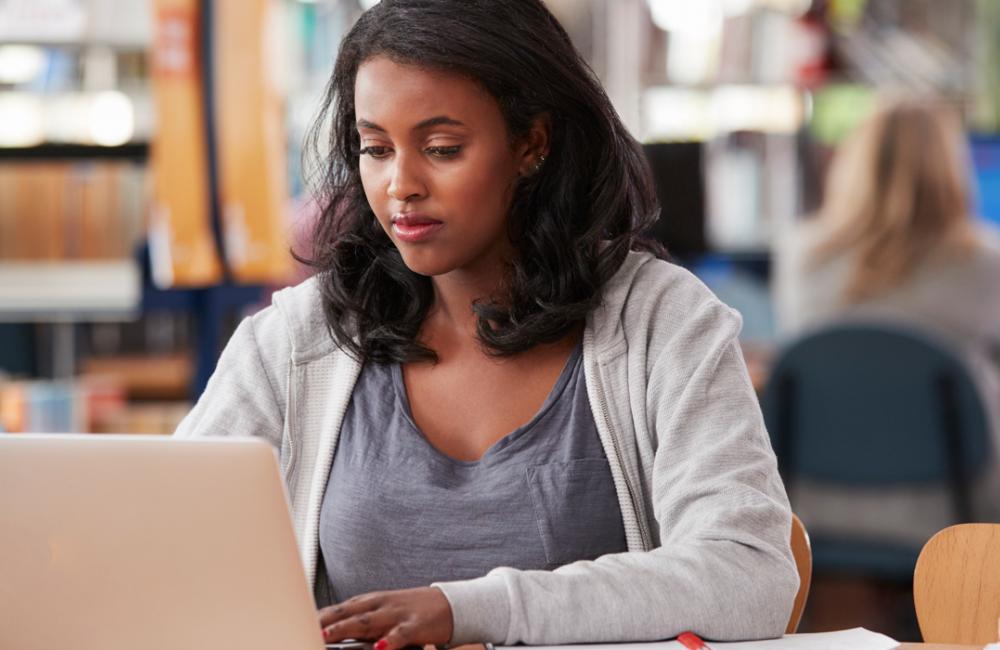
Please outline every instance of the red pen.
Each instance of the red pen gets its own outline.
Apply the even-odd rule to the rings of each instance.
[[[689,650],[711,650],[703,640],[693,632],[688,631],[678,635],[677,640]]]

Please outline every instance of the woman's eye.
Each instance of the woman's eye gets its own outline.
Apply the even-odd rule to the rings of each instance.
[[[388,154],[388,147],[380,146],[369,146],[362,148],[359,152],[360,155],[367,155],[377,159],[385,158]]]
[[[430,155],[439,158],[452,158],[458,155],[462,147],[458,144],[453,146],[440,146],[428,147],[426,150]]]

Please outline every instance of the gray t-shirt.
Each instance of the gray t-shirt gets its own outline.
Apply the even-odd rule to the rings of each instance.
[[[567,563],[627,550],[621,512],[609,467],[589,406],[583,371],[582,348],[578,344],[542,407],[531,421],[498,440],[477,462],[458,461],[443,454],[430,444],[411,418],[400,365],[368,363],[363,368],[346,413],[320,513],[320,546],[335,602],[370,591],[426,586],[431,583],[480,577],[499,565],[521,569],[552,569]]]

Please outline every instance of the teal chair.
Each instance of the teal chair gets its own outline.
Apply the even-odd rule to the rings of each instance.
[[[949,489],[955,523],[973,521],[969,483],[984,467],[990,451],[988,425],[981,399],[963,362],[944,345],[925,333],[888,324],[838,324],[809,334],[787,346],[779,356],[762,397],[762,407],[780,469],[795,510],[795,484],[800,478],[830,486],[873,488],[940,485]],[[920,548],[872,540],[817,534],[812,535],[814,569],[818,572],[851,573],[909,583]]]

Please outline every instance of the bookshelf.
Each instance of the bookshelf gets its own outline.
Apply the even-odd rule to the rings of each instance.
[[[978,100],[978,124],[997,123],[995,54],[1000,13],[990,1],[880,0],[876,2],[818,2],[807,0],[683,3],[670,0],[584,0],[562,4],[581,11],[604,7],[605,19],[594,24],[599,44],[592,62],[627,125],[646,146],[663,207],[663,221],[654,234],[725,300],[740,307],[746,318],[745,337],[767,339],[773,336],[769,282],[773,240],[819,204],[826,163],[833,147],[866,113],[867,105],[878,91],[889,89],[940,93],[970,107],[979,95],[992,93],[992,100]],[[977,76],[969,73],[979,68],[989,71]]]
[[[151,29],[148,2],[129,0],[34,0],[0,3],[0,123],[11,127],[0,127],[0,322],[55,323],[53,338],[62,356],[73,353],[72,323],[135,318],[141,305],[141,277],[134,251],[145,230],[146,163],[153,123],[146,61]],[[109,128],[116,133],[111,142],[104,136]],[[72,363],[56,363],[66,371]]]
[[[35,0],[0,3],[0,321],[23,349],[6,351],[15,376],[0,379],[0,412],[35,405],[39,417],[23,426],[37,430],[87,430],[78,407],[89,393],[78,376],[79,360],[89,324],[132,322],[142,315],[142,275],[136,252],[146,233],[149,142],[155,126],[147,66],[151,30],[149,4],[144,0]],[[5,418],[0,429],[18,430]]]

